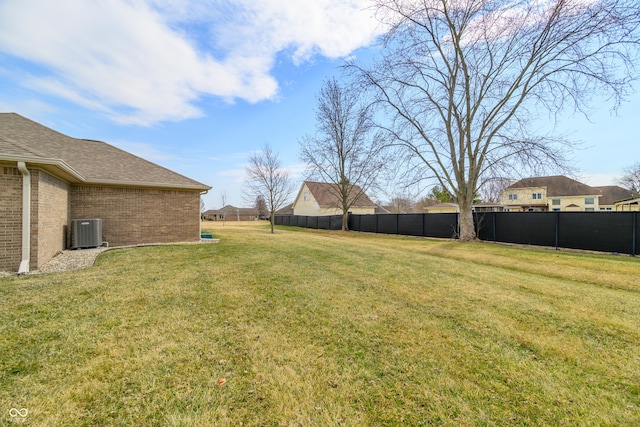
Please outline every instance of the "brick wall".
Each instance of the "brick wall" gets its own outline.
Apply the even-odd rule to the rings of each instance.
[[[32,223],[37,220],[36,227],[32,229],[32,258],[31,263],[34,268],[38,268],[48,261],[57,253],[66,248],[66,231],[69,220],[69,185],[43,171],[32,171],[32,187],[37,196],[33,197],[34,191],[32,191]]]
[[[9,271],[17,271],[19,267],[21,259],[22,245],[22,176],[17,167],[13,167],[0,164],[0,187],[1,191],[0,204],[0,270]]]
[[[199,240],[200,220],[200,199],[198,191],[163,190],[88,186],[71,186],[41,170],[31,169],[31,258],[30,269],[37,269],[52,258],[57,252],[66,248],[67,227],[71,219],[102,218],[103,239],[113,246],[150,243],[167,243],[195,241]],[[17,271],[21,260],[22,244],[22,173],[12,164],[0,164],[0,187],[2,191],[0,199],[0,270]]]
[[[70,219],[87,219],[102,218],[103,239],[113,246],[149,243],[165,243],[195,241],[199,240],[200,201],[199,192],[194,191],[167,190],[86,186],[71,186]]]

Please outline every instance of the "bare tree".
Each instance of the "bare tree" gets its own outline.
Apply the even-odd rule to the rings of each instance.
[[[204,213],[206,210],[206,206],[204,201],[201,196],[200,201],[200,212],[201,220],[205,219],[204,218]]]
[[[486,179],[481,185],[479,190],[481,198],[484,202],[495,203],[500,203],[503,190],[515,182],[513,179],[502,177],[492,177],[494,178]]]
[[[260,196],[256,196],[255,202],[254,206],[258,213],[258,217],[261,219],[268,216],[269,212],[266,201],[265,201],[264,197]]]
[[[377,180],[387,163],[384,154],[384,149],[380,146],[372,119],[373,112],[370,105],[363,103],[359,93],[352,88],[340,85],[335,79],[326,80],[317,98],[316,119],[316,134],[305,136],[300,142],[301,150],[300,159],[307,164],[310,176],[333,185],[329,186],[328,190],[338,201],[343,216],[342,229],[348,231],[348,213],[352,206],[356,205],[362,196],[377,186]]]
[[[266,202],[270,217],[271,229],[271,233],[274,234],[274,221],[275,211],[284,206],[293,191],[293,184],[289,172],[281,166],[278,154],[274,152],[268,144],[265,144],[260,152],[256,152],[250,155],[249,159],[249,163],[245,169],[245,175],[246,193],[247,197],[254,200],[261,196]]]
[[[220,195],[221,199],[222,206],[221,209],[225,207],[226,206],[227,196],[226,191],[221,191]],[[223,227],[225,226],[225,219],[226,221],[225,215],[226,214],[222,213]]]
[[[472,212],[472,203],[484,177],[526,172],[536,174],[548,169],[565,170],[570,166],[567,156],[572,144],[551,134],[536,136],[535,119],[547,113],[553,121],[559,112],[567,109],[587,115],[590,102],[597,96],[608,96],[616,107],[628,93],[637,57],[639,40],[640,1],[629,0],[375,0],[377,17],[389,27],[382,56],[373,66],[346,65],[364,86],[373,90],[390,119],[384,127],[406,156],[407,169],[417,173],[417,179],[430,179],[452,193],[460,206],[460,240],[465,241],[475,239]]]
[[[392,213],[409,213],[413,211],[414,202],[408,197],[404,195],[399,195],[392,198],[391,203]]]
[[[632,191],[640,192],[640,161],[633,165],[624,169],[624,174],[621,178],[617,180],[618,184]]]

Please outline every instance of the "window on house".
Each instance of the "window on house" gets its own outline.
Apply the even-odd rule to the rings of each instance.
[[[585,204],[587,205],[591,205],[595,203],[595,199],[592,197],[589,197],[585,198]]]
[[[585,208],[585,212],[592,212],[596,210],[593,208]]]
[[[552,201],[552,205],[557,206],[561,204],[561,200],[559,199],[553,199]]]
[[[304,200],[304,201],[308,201],[308,192],[304,192],[303,196]]]
[[[509,194],[508,196],[509,200],[517,200],[517,194]]]

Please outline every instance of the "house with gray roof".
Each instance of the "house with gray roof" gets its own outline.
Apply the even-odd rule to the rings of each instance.
[[[568,211],[580,212],[611,211],[618,200],[626,199],[633,196],[635,192],[616,186],[610,186],[592,187],[565,176],[547,176],[527,178],[518,181],[506,188],[501,195],[501,203],[505,210],[513,212],[522,211]]]
[[[336,184],[306,181],[301,186],[293,205],[293,209],[294,215],[315,216],[319,216],[338,215],[342,214],[342,206],[339,189]],[[359,186],[354,185],[350,187],[349,193],[352,198],[350,212],[354,214],[374,214],[376,205]]]
[[[212,210],[208,210],[203,213],[202,216],[204,220],[213,221],[255,221],[260,219],[266,219],[266,215],[262,218],[257,208],[241,208],[230,205],[226,205],[220,209]]]
[[[617,186],[595,186],[593,188],[599,191],[601,195],[599,203],[601,211],[616,211],[616,205],[620,202],[636,198],[640,198],[640,193]]]
[[[60,251],[69,247],[70,229],[73,219],[100,219],[102,241],[112,246],[198,241],[200,228],[200,195],[208,191],[210,187],[117,148],[104,142],[70,137],[15,113],[0,113],[0,185],[2,193],[0,200],[0,270],[24,272],[40,267]]]

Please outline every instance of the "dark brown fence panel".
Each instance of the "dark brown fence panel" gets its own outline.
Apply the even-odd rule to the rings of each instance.
[[[359,218],[359,229],[352,229],[355,231],[367,232],[376,233],[378,232],[377,225],[377,219],[379,215],[352,215]]]
[[[348,227],[350,231],[359,231],[360,227],[360,216],[356,215],[349,215],[348,218]]]
[[[493,214],[495,215],[495,223],[490,224],[495,227],[495,241],[500,242],[556,247],[556,226],[558,215],[556,212],[515,212],[511,213],[503,212],[498,212]],[[494,240],[493,238],[486,240]]]
[[[384,234],[398,234],[398,214],[386,214],[384,215],[377,215],[377,232]]]
[[[277,225],[289,225],[289,221],[290,217],[288,216],[275,216],[274,219],[274,224]]]
[[[640,212],[633,212],[634,219],[635,219],[634,223],[635,225],[633,229],[633,235],[632,242],[633,240],[632,255],[634,256],[640,254]]]
[[[331,218],[328,216],[322,216],[318,217],[318,229],[322,229],[329,230],[331,229]]]
[[[424,228],[423,237],[449,238],[457,238],[458,234],[458,214],[454,213],[443,213],[437,214],[424,214]]]
[[[318,228],[318,217],[314,216],[311,216],[307,217],[307,228],[311,228],[316,229]]]
[[[591,213],[573,212],[563,212],[559,218],[559,247],[631,254],[633,243],[632,234],[634,217],[632,212],[610,212],[606,213],[598,212]]]
[[[331,218],[330,227],[331,230],[341,230],[342,228],[342,222],[343,218],[342,215],[335,215],[330,217]]]
[[[399,235],[418,236],[423,236],[424,230],[424,214],[403,214],[397,216],[398,223],[397,227]]]
[[[476,231],[477,235],[480,240],[491,241],[496,241],[496,217],[494,212],[483,212],[481,213],[474,214],[474,222],[476,227]]]

